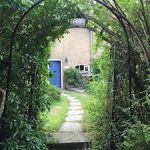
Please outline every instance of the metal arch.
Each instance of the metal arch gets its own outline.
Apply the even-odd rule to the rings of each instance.
[[[31,10],[37,6],[42,2],[45,0],[41,0],[37,2],[30,7],[21,17],[19,21],[16,25],[14,29],[11,37],[10,48],[8,60],[8,68],[7,77],[6,92],[6,101],[8,99],[9,87],[11,79],[12,64],[13,52],[13,46],[15,39],[17,31],[21,23],[25,17]]]
[[[30,7],[29,8],[21,17],[17,24],[16,25],[13,31],[11,36],[10,47],[8,59],[7,65],[8,63],[7,77],[6,90],[6,94],[5,101],[4,110],[2,116],[6,116],[7,104],[9,94],[11,78],[12,65],[13,55],[13,45],[15,40],[16,34],[19,28],[19,27],[23,20],[30,11],[36,7],[45,0],[39,0]],[[0,137],[4,136],[3,135],[4,122],[6,121],[2,120],[2,124],[0,134],[1,134]]]

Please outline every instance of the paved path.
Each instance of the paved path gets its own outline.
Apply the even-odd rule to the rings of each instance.
[[[89,141],[86,135],[83,131],[81,123],[83,118],[83,110],[82,108],[79,100],[67,94],[63,94],[65,93],[61,94],[66,97],[69,101],[70,102],[69,109],[67,116],[64,123],[62,125],[59,130],[56,134],[56,141],[59,143],[66,143],[83,142],[87,142]]]
[[[84,93],[85,90],[84,90],[80,88],[69,88],[69,90],[80,93]]]

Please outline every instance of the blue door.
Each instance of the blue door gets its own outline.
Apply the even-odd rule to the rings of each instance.
[[[51,77],[50,80],[51,82],[55,87],[60,88],[61,88],[61,62],[59,61],[50,61],[50,68],[49,66],[50,71],[53,75],[52,79]]]

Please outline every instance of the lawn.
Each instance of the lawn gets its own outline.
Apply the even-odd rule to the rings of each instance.
[[[41,115],[42,120],[44,121],[43,126],[43,130],[48,133],[55,132],[57,131],[65,120],[66,114],[67,116],[69,101],[63,96],[61,96],[61,100],[60,101],[56,101],[52,102],[50,111],[47,110],[47,111],[42,114]]]

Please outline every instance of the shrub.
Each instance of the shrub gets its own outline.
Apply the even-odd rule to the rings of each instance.
[[[150,148],[150,127],[147,125],[142,124],[141,122],[138,122],[134,124],[127,130],[127,135],[125,137],[125,141],[123,143],[123,149],[128,150],[135,150],[133,149],[140,150],[145,150]]]
[[[54,87],[53,85],[49,84],[48,87],[47,94],[44,96],[46,96],[50,99],[52,100],[50,101],[60,101],[60,97],[61,91]]]
[[[67,85],[71,85],[75,86],[81,84],[82,78],[81,80],[82,77],[78,70],[73,68],[70,68],[64,71],[64,77],[65,83],[69,84]]]
[[[47,140],[45,134],[43,133],[42,132],[40,125],[40,121],[35,119],[30,122],[27,117],[27,114],[24,114],[24,109],[22,108],[21,110],[20,106],[21,107],[20,99],[16,96],[14,95],[10,95],[9,100],[10,102],[8,106],[7,104],[8,109],[7,112],[8,117],[5,121],[5,126],[4,130],[6,131],[5,134],[5,138],[1,141],[0,145],[0,149],[7,150],[14,150],[12,149],[19,150],[26,150],[24,149],[32,150],[37,149],[42,150],[46,150],[47,148]],[[33,124],[35,125],[36,123],[36,128],[33,128]]]

